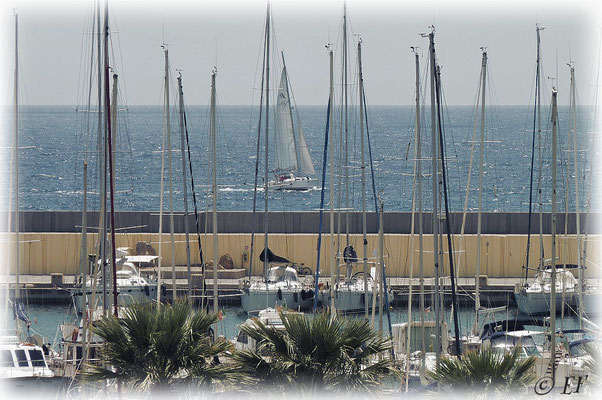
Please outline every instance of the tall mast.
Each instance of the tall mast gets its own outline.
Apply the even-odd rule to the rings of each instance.
[[[335,289],[338,283],[338,274],[336,271],[336,262],[334,228],[334,143],[333,134],[330,134],[329,140],[330,152],[330,270],[331,274],[330,307],[332,312],[335,312]],[[329,96],[330,100],[330,126],[333,130],[334,91],[334,71],[333,52],[328,45],[329,56],[330,76]]]
[[[170,93],[169,86],[169,59],[167,46],[164,50],[165,58],[165,111],[167,139],[168,165],[169,198],[169,211],[171,250],[172,289],[172,299],[174,302],[177,298],[176,283],[175,260],[175,246],[174,223],[173,185],[172,168],[172,148],[170,116],[170,102],[169,97]]]
[[[165,68],[164,73],[164,117],[161,159],[162,164],[161,169],[160,198],[159,223],[159,239],[157,285],[157,304],[159,308],[161,304],[162,260],[163,218],[164,182],[165,158],[166,136],[168,121],[168,104],[169,100],[168,85],[168,57],[166,45],[163,43],[164,55],[165,60],[164,63]]]
[[[270,37],[270,5],[268,1],[266,21],[266,63],[265,96],[265,130],[264,169],[264,279],[266,283],[266,292],[268,289],[269,285],[267,285],[268,277],[268,270],[269,266],[268,257],[268,204],[269,193],[268,188],[268,167],[269,145],[269,85]],[[266,294],[266,303],[268,302],[269,296]],[[267,303],[266,307],[270,305]]]
[[[431,128],[432,176],[432,221],[433,243],[435,286],[435,294],[434,298],[436,331],[435,337],[436,347],[436,358],[438,366],[441,351],[440,346],[440,331],[439,298],[439,237],[438,202],[438,163],[436,115],[435,83],[436,77],[435,52],[434,41],[434,29],[429,35],[430,72],[431,76],[430,88],[431,94]]]
[[[111,241],[111,266],[113,278],[113,296],[114,316],[118,317],[118,295],[116,263],[115,244],[115,220],[114,216],[115,212],[114,201],[115,194],[114,187],[113,153],[112,152],[112,135],[109,84],[109,68],[108,45],[109,27],[108,20],[109,16],[108,9],[108,1],[105,2],[104,17],[104,76],[105,98],[105,119],[107,135],[106,142],[108,145],[108,153],[110,196],[110,219]],[[113,79],[117,79],[116,74]]]
[[[379,296],[379,334],[382,335],[383,333],[383,316],[385,299],[384,294],[384,270],[385,266],[384,255],[384,203],[381,199],[379,210],[380,214],[379,233],[379,255],[380,267],[378,292]],[[373,296],[376,296],[376,291],[373,291]]]
[[[577,253],[578,255],[577,260],[578,278],[579,282],[578,289],[579,303],[578,307],[579,323],[579,327],[582,328],[583,302],[583,282],[584,278],[583,273],[583,267],[585,260],[582,260],[582,249],[580,225],[580,209],[578,157],[576,120],[577,116],[576,111],[576,101],[574,67],[569,63],[571,79],[570,86],[570,94],[571,98],[570,102],[571,106],[571,127],[573,143],[574,170],[575,180],[576,226]]]
[[[557,173],[557,167],[556,165],[557,155],[557,91],[554,87],[552,93],[552,180],[552,204],[551,227],[552,240],[551,247],[552,266],[550,292],[550,324],[551,336],[550,361],[552,364],[552,380],[556,379],[555,378],[556,367],[555,363],[556,341],[556,264],[555,260],[556,250],[556,212],[557,202],[556,195]]]
[[[13,152],[15,177],[14,181],[15,191],[15,241],[16,255],[15,253],[16,271],[15,302],[20,298],[20,283],[19,279],[20,271],[20,242],[19,233],[20,229],[19,200],[19,100],[18,93],[19,89],[18,84],[19,77],[18,72],[19,68],[18,49],[18,14],[15,13],[15,58],[14,81],[14,138],[14,145]],[[8,291],[8,283],[7,285],[7,293]]]
[[[360,128],[361,166],[362,200],[362,226],[363,248],[363,261],[364,283],[364,293],[365,299],[364,304],[366,319],[368,316],[368,266],[367,243],[367,232],[366,209],[366,192],[365,188],[366,184],[364,138],[364,114],[362,109],[363,107],[363,79],[362,72],[361,49],[361,38],[358,43],[358,55],[359,77],[359,93],[360,115]],[[375,290],[371,295],[376,296]]]
[[[179,111],[180,133],[181,154],[183,194],[184,206],[184,224],[186,245],[187,267],[187,296],[189,300],[192,294],[191,275],[191,263],[190,244],[188,218],[189,214],[188,209],[187,177],[186,166],[185,126],[184,117],[184,104],[181,72],[177,78],[179,99]]]
[[[419,253],[420,294],[419,299],[421,330],[421,368],[424,369],[425,365],[425,356],[426,348],[424,318],[424,271],[423,220],[422,195],[422,169],[421,160],[422,162],[420,119],[420,80],[419,57],[417,51],[415,54],[416,76],[416,148],[417,170],[417,180],[418,194],[417,192],[418,207]]]
[[[217,229],[217,182],[216,178],[217,174],[216,149],[217,151],[216,142],[216,85],[215,87],[217,70],[215,68],[211,76],[211,109],[210,132],[212,147],[212,196],[213,208],[212,213],[213,231],[213,256],[214,260],[213,271],[213,278],[214,282],[213,293],[213,310],[216,315],[218,312],[218,277],[217,270],[219,258],[218,238]],[[217,335],[217,323],[215,331]]]
[[[539,165],[538,176],[539,211],[539,224],[540,246],[540,251],[539,264],[540,268],[543,268],[544,257],[543,236],[543,213],[542,180],[543,161],[542,154],[542,147],[543,143],[542,139],[541,120],[541,68],[540,45],[540,31],[544,28],[536,27],[537,39],[537,72],[536,76],[538,81],[536,85],[537,95],[538,146]],[[556,264],[556,260],[552,258],[552,264]]]
[[[346,249],[349,249],[350,244],[349,223],[349,209],[350,205],[349,186],[349,146],[348,123],[348,55],[347,32],[346,0],[344,3],[343,28],[343,78],[344,126],[344,150],[343,165],[345,184],[345,218],[346,240]],[[352,270],[351,261],[351,257],[349,256],[346,263],[347,265],[346,277],[350,279]],[[367,299],[366,304],[365,312],[367,316]],[[361,109],[361,102],[360,104],[360,111]]]
[[[109,151],[111,151],[111,156],[110,163],[111,161],[112,174],[114,174],[115,168],[115,156],[117,128],[117,98],[118,78],[117,74],[113,74],[112,101],[110,109],[111,111],[110,117],[111,119],[111,146]],[[114,266],[117,265],[112,261],[112,270],[115,275],[116,273]],[[113,283],[113,289],[116,293],[117,289]],[[113,186],[114,184],[114,177],[115,176],[111,175],[111,179],[113,180]],[[113,305],[116,301],[112,301]],[[114,197],[114,193],[111,202]],[[109,305],[111,305],[111,300]],[[113,253],[113,257],[115,256]]]
[[[482,69],[481,73],[482,77],[482,83],[481,87],[482,91],[481,100],[481,116],[480,139],[479,156],[478,209],[477,232],[477,249],[476,262],[475,285],[475,319],[477,327],[478,325],[478,311],[480,308],[480,273],[481,253],[482,231],[482,201],[484,158],[484,140],[485,118],[486,71],[487,69],[487,52],[483,48],[482,59]]]
[[[100,4],[101,0],[97,0],[97,24],[98,28],[97,37],[98,69],[97,73],[98,85],[98,142],[99,160],[100,198],[100,213],[99,218],[100,236],[99,250],[103,295],[103,315],[106,315],[108,309],[107,274],[106,256],[107,234],[107,178],[106,174],[107,166],[107,125],[102,123],[104,115],[102,111],[103,97],[103,56],[101,44],[102,42],[101,17]]]

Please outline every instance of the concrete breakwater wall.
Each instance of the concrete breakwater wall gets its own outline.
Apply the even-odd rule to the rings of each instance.
[[[77,274],[80,257],[81,233],[25,233],[20,235],[20,270],[22,274],[49,274],[54,273]],[[517,277],[524,276],[527,235],[483,235],[481,246],[481,274],[491,277]],[[408,277],[410,273],[410,258],[413,253],[413,277],[418,276],[418,237],[405,234],[385,234],[385,250],[387,270],[390,277]],[[303,263],[315,272],[317,252],[317,234],[271,234],[269,238],[269,247],[275,253],[297,263]],[[455,265],[460,277],[475,276],[477,235],[455,235],[454,242]],[[251,234],[219,234],[219,255],[230,254],[236,267],[249,268]],[[137,242],[148,243],[159,254],[159,233],[121,233],[116,235],[116,246],[131,248],[134,255]],[[587,240],[588,260],[586,275],[590,277],[599,277],[600,254],[602,235],[590,235]],[[576,239],[574,235],[557,237],[557,255],[559,262],[577,263]],[[432,236],[425,236],[424,241],[424,266],[425,276],[433,276]],[[323,273],[330,274],[331,241],[328,235],[323,237],[320,263]],[[175,234],[176,265],[186,265],[185,234]],[[256,235],[253,259],[253,274],[260,275],[263,267],[258,257],[264,245],[263,235]],[[170,234],[163,234],[161,251],[164,266],[170,265],[171,255]],[[530,256],[530,268],[537,268],[539,253],[539,235],[532,236]],[[202,235],[201,242],[205,261],[211,261],[213,252],[211,235]],[[367,255],[372,263],[376,261],[378,239],[376,234],[369,234]],[[192,262],[196,264],[201,262],[195,235],[190,239]],[[349,239],[361,259],[362,255],[362,235],[352,234]],[[14,248],[5,248],[11,240],[2,240],[3,252],[12,250],[9,261],[11,273],[15,273],[15,259]],[[98,234],[88,234],[88,253],[96,252]],[[551,237],[546,234],[543,238],[544,254],[550,256]],[[449,274],[447,254],[444,259],[442,275]],[[447,252],[447,241],[443,240],[443,251]],[[363,270],[361,260],[356,269]],[[341,238],[343,246],[345,239],[344,234]],[[336,248],[336,236],[332,245]]]
[[[20,215],[21,232],[81,232],[81,212],[73,211],[22,211]],[[270,233],[317,233],[319,225],[319,212],[289,211],[291,212],[270,212],[268,224]],[[482,234],[527,234],[529,226],[528,213],[513,213],[498,212],[482,214]],[[252,211],[230,211],[218,213],[218,233],[251,233],[254,227],[255,232],[263,232],[263,212],[258,212],[254,223]],[[115,214],[116,227],[122,232],[137,233],[151,233],[159,231],[159,213],[155,211],[122,211]],[[384,219],[384,233],[409,234],[411,227],[411,212],[386,212]],[[580,214],[580,227],[582,232],[602,233],[602,213],[593,213],[588,216]],[[560,212],[557,216],[557,228],[559,232],[576,234],[576,213],[570,213],[566,216]],[[362,233],[362,221],[360,212],[349,212],[349,233]],[[474,235],[477,231],[477,213],[467,213],[464,233]],[[452,233],[460,233],[462,225],[462,213],[452,213],[450,220]],[[199,216],[199,226],[202,232],[211,232],[210,215],[202,212]],[[176,233],[185,233],[183,212],[174,216],[174,229]],[[370,212],[367,216],[367,232],[377,233],[377,216]],[[544,235],[550,233],[551,217],[550,213],[544,213],[542,221]],[[423,225],[425,234],[431,233],[431,213],[423,213]],[[539,213],[533,213],[531,220],[531,233],[539,233]],[[98,212],[88,212],[88,227],[98,227]],[[195,215],[188,215],[188,223],[191,232],[195,230]],[[163,215],[163,232],[169,232],[169,216]],[[6,227],[8,215],[3,211],[0,215],[0,226]],[[328,231],[328,213],[324,213],[323,233]],[[341,231],[346,232],[346,219],[343,213],[341,217]],[[12,223],[14,231],[14,217]]]
[[[81,212],[23,212],[21,220],[20,251],[20,271],[24,274],[77,273],[79,266],[81,243]],[[505,213],[489,213],[484,216],[484,233],[481,245],[481,274],[493,277],[521,277],[525,274],[527,214]],[[277,212],[270,215],[269,247],[273,252],[294,262],[308,266],[314,271],[317,263],[317,231],[319,214],[315,212]],[[390,277],[409,277],[410,263],[413,253],[413,277],[418,275],[418,235],[410,236],[410,213],[386,213],[385,218],[385,249],[387,270]],[[237,267],[249,268],[252,219],[251,212],[221,212],[218,218],[219,255],[230,254]],[[159,254],[158,212],[120,212],[116,217],[116,242],[118,247],[130,247],[135,254],[136,243],[148,243]],[[466,224],[465,235],[454,235],[453,248],[458,275],[462,277],[474,277],[477,261],[476,214],[468,214]],[[584,242],[587,246],[587,277],[600,276],[602,234],[598,235],[600,214],[594,214],[589,222],[582,216],[582,232],[588,224],[590,234]],[[575,214],[569,214],[566,227],[569,234],[557,236],[557,262],[578,263],[575,229]],[[361,217],[359,213],[350,213],[350,241],[362,259]],[[262,213],[257,215],[255,245],[253,253],[253,274],[259,275],[263,268],[257,256],[263,248]],[[371,262],[375,262],[378,245],[376,219],[372,213],[368,219],[368,247],[367,256]],[[424,236],[424,276],[433,276],[432,236]],[[15,273],[14,239],[4,237],[0,243],[0,254],[6,254],[11,273]],[[330,274],[331,237],[327,234],[322,237],[321,271]],[[165,217],[161,251],[164,265],[170,264],[171,252],[169,229],[169,218]],[[95,253],[97,244],[97,213],[89,213],[88,253]],[[186,265],[185,234],[175,233],[176,264]],[[536,268],[539,262],[539,234],[532,234],[529,267]],[[203,233],[201,239],[204,261],[211,260],[213,252],[211,235]],[[550,258],[551,238],[549,234],[549,215],[544,214],[544,258]],[[195,232],[190,240],[192,263],[200,263],[200,258]],[[462,214],[454,214],[451,219],[453,232],[460,232]],[[175,232],[184,232],[182,215],[175,217]],[[533,214],[532,233],[539,230],[538,214]],[[425,213],[425,235],[431,231],[430,216]],[[564,215],[558,215],[558,230],[565,231]],[[189,226],[191,231],[196,232],[194,217],[190,215]],[[449,268],[446,254],[442,275],[448,274]],[[205,232],[205,214],[198,225]],[[447,241],[443,240],[443,251],[447,252]],[[345,236],[341,235],[341,246],[345,244]],[[361,262],[357,269],[362,270]],[[6,212],[0,216],[6,218]]]

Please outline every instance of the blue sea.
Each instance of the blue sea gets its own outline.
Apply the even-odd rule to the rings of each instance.
[[[21,108],[19,137],[20,209],[25,210],[81,210],[83,198],[83,161],[88,160],[88,209],[98,209],[99,198],[98,147],[96,128],[98,114],[71,106],[30,106]],[[528,212],[533,118],[532,106],[499,106],[487,109],[483,196],[483,211]],[[131,106],[119,110],[115,148],[116,210],[159,210],[160,198],[164,110],[157,106]],[[371,106],[368,110],[368,125],[376,191],[383,199],[385,211],[411,211],[412,183],[414,171],[414,106]],[[221,106],[217,120],[218,210],[252,210],[259,108],[251,106]],[[479,138],[478,120],[475,140],[473,134],[475,109],[471,106],[449,106],[444,111],[445,158],[451,211],[463,211],[472,144]],[[270,192],[270,210],[315,210],[319,208],[326,119],[326,106],[297,106],[298,111],[318,180],[315,188],[305,192]],[[197,203],[200,210],[210,209],[209,177],[210,171],[209,110],[207,106],[187,106],[186,114]],[[559,107],[558,189],[559,211],[575,210],[574,174],[572,156],[568,146],[569,134],[568,107]],[[590,108],[578,108],[578,148],[580,208],[585,211],[585,201],[589,198],[591,145]],[[359,116],[351,111],[349,142],[350,208],[361,210],[360,127]],[[548,113],[542,116],[542,200],[544,212],[551,209],[551,126]],[[171,119],[173,151],[172,178],[174,209],[183,210],[182,171],[178,114],[174,108]],[[423,205],[426,211],[431,205],[430,118],[427,111],[422,117]],[[3,109],[2,177],[1,187],[7,188],[10,165],[12,126],[11,109]],[[478,208],[478,143],[474,149],[468,211]],[[341,133],[340,115],[337,109],[333,130],[336,155]],[[169,208],[168,155],[165,159],[164,208]],[[374,210],[370,171],[367,167],[367,210]],[[273,135],[270,139],[269,169],[274,170]],[[534,182],[537,182],[539,146],[536,141]],[[326,208],[329,200],[329,168],[326,175]],[[263,172],[263,142],[261,142],[259,172]],[[6,209],[7,190],[3,190],[2,208]],[[263,194],[258,192],[258,207],[263,208]],[[188,194],[192,203],[192,193],[188,174]],[[335,170],[335,191],[338,183],[338,166]],[[534,189],[534,205],[538,199]]]

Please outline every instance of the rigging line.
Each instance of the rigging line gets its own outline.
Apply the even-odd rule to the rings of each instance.
[[[437,68],[437,72],[435,81],[437,105],[437,117],[439,136],[441,163],[441,167],[446,218],[445,219],[447,235],[450,275],[451,284],[452,300],[453,313],[455,336],[456,351],[458,359],[461,359],[460,336],[458,322],[455,278],[453,260],[453,246],[451,236],[451,232],[447,183],[446,174],[444,145],[442,123],[441,124],[440,83],[440,68]]]
[[[378,231],[380,229],[380,223],[378,201],[375,185],[375,177],[373,165],[373,161],[371,144],[369,130],[367,107],[366,102],[365,90],[362,84],[362,95],[363,103],[360,107],[360,112],[364,112],[368,147],[369,158],[371,173],[372,189],[375,206],[375,211]],[[388,290],[386,276],[385,266],[381,265],[383,275],[382,279],[384,287],[383,287],[388,325],[389,335],[392,340],[392,327],[389,307]],[[394,351],[391,347],[391,353],[394,358]],[[380,299],[381,303],[384,300]]]
[[[526,259],[524,267],[525,269],[525,284],[528,278],[530,246],[531,239],[532,221],[531,222],[533,211],[533,180],[534,170],[535,152],[536,130],[537,113],[538,97],[534,95],[535,101],[533,117],[533,122],[531,154],[530,179],[529,194],[528,232],[527,231]],[[535,94],[539,89],[539,67],[537,67],[535,89]]]
[[[329,95],[326,120],[326,129],[325,134],[323,155],[322,172],[321,198],[320,201],[319,224],[317,246],[317,257],[316,272],[314,296],[313,307],[313,312],[316,312],[317,307],[319,284],[320,261],[322,234],[323,224],[324,202],[325,193],[326,171],[327,167],[326,167],[328,155],[328,145],[330,122],[331,104],[332,100]],[[335,290],[334,282],[333,281],[330,290]]]
[[[254,247],[255,230],[257,215],[256,209],[257,203],[258,182],[259,172],[259,164],[261,137],[262,126],[263,108],[264,94],[269,97],[269,93],[264,93],[265,75],[266,64],[268,55],[267,52],[267,46],[263,45],[264,53],[262,65],[261,92],[260,96],[259,115],[257,134],[257,140],[255,160],[254,191],[253,192],[252,219],[252,227],[250,249],[249,267],[248,278],[250,283],[252,272]],[[265,44],[268,38],[267,23],[266,19],[266,28],[264,34],[264,42]],[[270,123],[266,120],[266,124]]]
[[[195,224],[197,236],[197,242],[199,250],[199,254],[202,272],[203,279],[202,286],[202,292],[204,297],[206,295],[205,278],[205,265],[203,255],[199,223],[199,217],[197,203],[197,199],[194,181],[192,162],[189,139],[187,118],[186,113],[186,109],[184,106],[183,113],[184,131],[185,135],[188,159],[188,165],[190,174],[191,188],[193,198],[193,202],[195,219]],[[161,288],[157,288],[157,290],[161,290]],[[187,218],[188,214],[184,217]]]

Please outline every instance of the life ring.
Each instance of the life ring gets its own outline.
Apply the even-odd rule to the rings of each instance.
[[[281,300],[282,300],[282,290],[279,288],[277,292],[278,299]]]
[[[145,295],[148,297],[149,295],[150,297],[150,289],[148,285],[145,285],[144,288]]]

